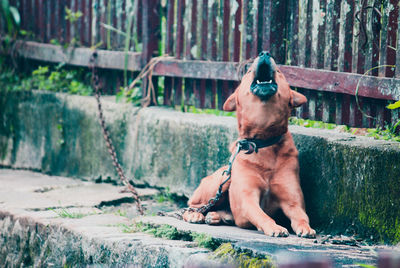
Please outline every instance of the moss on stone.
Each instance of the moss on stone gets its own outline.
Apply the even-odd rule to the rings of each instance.
[[[213,238],[209,235],[203,233],[199,233],[191,231],[186,231],[180,230],[170,225],[165,224],[161,225],[150,224],[150,223],[137,222],[137,223],[130,225],[123,224],[119,225],[123,232],[130,233],[137,232],[141,232],[150,234],[156,237],[172,240],[192,241],[197,243],[198,246],[212,250],[216,249],[224,242],[220,239]]]
[[[227,264],[233,265],[236,267],[247,268],[247,267],[251,268],[272,267],[277,267],[271,257],[265,256],[254,256],[249,252],[239,252],[235,250],[231,243],[223,243],[216,249],[210,257],[211,258]]]

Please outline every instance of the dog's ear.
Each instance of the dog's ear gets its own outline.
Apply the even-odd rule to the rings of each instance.
[[[229,97],[225,102],[223,106],[223,110],[226,111],[235,111],[236,109],[236,90],[234,93],[229,96]]]
[[[294,108],[298,107],[307,102],[307,98],[303,95],[302,94],[297,92],[293,90],[291,90],[291,96],[290,103],[291,107],[295,107]]]

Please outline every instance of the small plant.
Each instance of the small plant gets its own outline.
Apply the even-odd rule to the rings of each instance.
[[[162,191],[155,196],[155,200],[159,203],[168,202],[166,201],[173,202],[174,202],[174,198],[173,194],[171,194],[169,189],[168,187],[163,191]]]
[[[126,224],[120,223],[122,224],[117,224],[117,227],[121,228],[122,232],[125,233],[133,233],[137,232],[136,227],[134,224]]]
[[[65,19],[71,23],[72,24],[76,23],[81,16],[82,18],[83,13],[80,11],[74,12],[70,9],[67,7],[65,7],[65,13],[66,11]]]
[[[78,212],[71,212],[64,208],[57,209],[57,210],[52,208],[48,208],[48,210],[50,210],[57,214],[59,217],[64,218],[79,219],[84,217],[87,216],[97,214],[95,213],[86,213],[86,214]]]
[[[119,91],[116,95],[116,101],[119,102],[123,101],[123,100],[128,103],[131,103],[136,106],[140,106],[141,105],[142,95],[142,90],[139,84],[131,89],[127,89],[123,87],[121,87]]]
[[[393,110],[394,109],[399,109],[400,107],[400,100],[399,100],[392,104],[389,104],[386,108]],[[391,132],[393,133],[396,133],[397,129],[398,128],[400,124],[400,119],[398,122],[394,124],[395,125],[391,128]]]
[[[127,212],[123,210],[119,209],[114,213],[117,215],[123,217],[127,217]]]

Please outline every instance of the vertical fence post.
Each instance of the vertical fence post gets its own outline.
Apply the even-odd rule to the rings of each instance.
[[[158,54],[158,46],[160,39],[160,10],[160,4],[159,0],[146,0],[142,2],[142,42],[143,46],[142,55],[142,65],[143,67],[150,61],[152,57]],[[143,79],[143,96],[147,96],[149,88],[148,87],[149,83],[148,83],[147,79]],[[153,84],[155,88],[155,99],[157,99],[158,81],[156,78],[153,78]],[[150,105],[155,105],[153,98],[152,92],[150,92]]]

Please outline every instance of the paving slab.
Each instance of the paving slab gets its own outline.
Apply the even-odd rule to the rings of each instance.
[[[98,207],[101,203],[121,200],[130,197],[130,193],[122,193],[123,187],[109,184],[97,184],[63,177],[49,176],[28,171],[20,171],[5,169],[0,169],[0,266],[54,266],[58,267],[66,265],[78,266],[96,264],[123,264],[153,267],[181,267],[193,261],[207,263],[211,265],[216,263],[207,259],[209,250],[197,247],[194,242],[168,240],[156,238],[151,235],[142,233],[127,233],[123,231],[123,226],[130,226],[133,221],[120,212],[116,213]],[[144,196],[160,192],[154,189],[138,189],[139,195]],[[68,213],[73,218],[60,216],[64,212]],[[134,204],[128,203],[131,209],[136,210]]]
[[[232,243],[233,248],[239,252],[249,252],[255,256],[269,256],[278,261],[285,259],[288,254],[303,259],[318,256],[332,259],[336,267],[357,267],[357,263],[376,265],[378,250],[396,250],[396,247],[380,246],[365,246],[358,244],[354,246],[331,244],[329,241],[323,245],[323,237],[319,236],[315,239],[304,239],[292,235],[287,238],[272,238],[254,230],[241,229],[233,226],[215,226],[191,224],[171,217],[147,216],[139,217],[132,203],[124,203],[131,195],[122,191],[123,187],[103,183],[99,184],[62,177],[50,176],[32,172],[6,169],[0,169],[0,266],[49,266],[111,264],[139,265],[149,267],[179,267],[201,265],[208,267],[221,265],[218,261],[210,259],[213,251],[199,247],[196,242],[156,238],[149,234],[125,229],[139,222],[147,223],[156,228],[165,225],[174,226],[178,231],[203,233],[222,241]],[[159,193],[154,189],[139,189],[139,194],[143,196]],[[101,206],[102,202],[108,202],[121,209],[108,210]],[[121,211],[127,207],[134,211],[129,217]],[[144,202],[148,207],[154,205],[145,200]],[[72,216],[63,218],[64,211]],[[120,205],[117,200],[122,200]],[[170,210],[175,208],[170,205]]]

